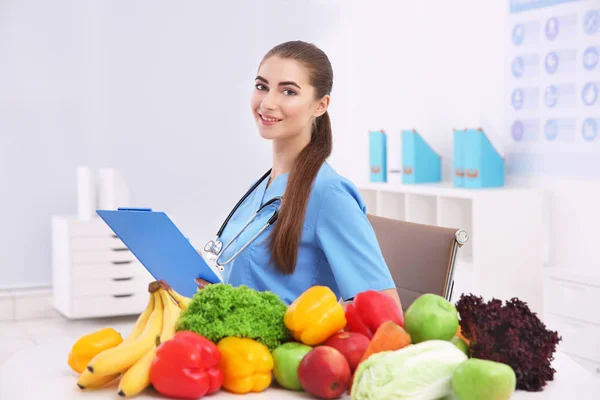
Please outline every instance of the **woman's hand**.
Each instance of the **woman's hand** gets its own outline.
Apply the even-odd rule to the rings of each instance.
[[[200,278],[195,278],[194,280],[198,285],[198,290],[200,290],[207,286],[208,285],[211,283]],[[196,249],[199,254],[205,259],[203,251],[200,249]]]
[[[195,278],[194,280],[198,285],[198,289],[200,290],[207,286],[208,285],[212,284],[211,283],[207,281],[200,278]]]

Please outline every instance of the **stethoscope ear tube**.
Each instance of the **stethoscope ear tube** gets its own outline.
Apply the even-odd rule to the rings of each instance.
[[[282,196],[278,196],[271,199],[261,206],[246,223],[224,247],[220,239],[222,232],[232,216],[243,202],[260,184],[260,183],[270,175],[271,169],[249,189],[232,210],[220,228],[214,240],[209,241],[204,247],[204,251],[210,254],[210,258],[214,260],[216,266],[220,271],[224,271],[224,266],[230,263],[256,239],[260,235],[270,226],[274,224],[278,218],[279,210],[277,209],[262,228],[247,242],[227,260],[221,263],[219,259],[231,245],[251,223],[258,215],[261,211],[278,201],[282,201]]]
[[[239,207],[246,199],[270,174],[272,169],[269,169],[242,197],[237,203],[231,211],[221,226],[216,235],[217,239],[221,236],[223,232],[225,227],[233,215]]]
[[[278,201],[282,201],[282,196],[276,196],[268,201],[262,206],[260,207],[258,211],[260,211],[270,205]]]
[[[263,209],[277,201],[281,201],[282,197],[275,197],[267,202],[260,208],[255,213],[244,226],[227,244],[219,253],[216,258],[215,261],[216,266],[222,271],[223,270],[223,266],[228,264],[231,262],[243,251],[259,236],[270,226],[274,224],[278,217],[279,211],[280,210],[276,210],[263,227],[251,238],[234,254],[227,260],[221,263],[219,260],[221,256],[229,247],[241,234],[259,214]]]
[[[276,211],[267,222],[267,226],[273,225],[277,219],[278,217],[279,211]]]
[[[216,260],[216,264],[218,268],[222,271],[224,270],[223,266],[228,264],[231,262],[242,252],[259,236],[272,224],[266,223],[258,232],[235,253],[227,260],[222,263],[219,263],[218,260],[227,247],[233,242],[233,238],[219,255]],[[242,229],[240,233],[244,230]],[[235,237],[239,236],[239,232],[237,236]]]

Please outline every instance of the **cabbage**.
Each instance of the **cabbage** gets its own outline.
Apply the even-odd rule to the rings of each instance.
[[[424,400],[438,399],[452,394],[451,381],[452,374],[459,364],[467,360],[467,356],[453,344],[448,341],[438,340],[429,340],[417,344],[413,344],[399,350],[376,353],[360,364],[356,371],[351,391],[352,400],[401,399]]]

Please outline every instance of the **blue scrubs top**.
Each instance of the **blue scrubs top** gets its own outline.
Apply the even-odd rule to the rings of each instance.
[[[232,262],[226,265],[223,273],[224,281],[234,286],[243,285],[261,291],[275,292],[286,304],[290,304],[307,289],[315,285],[329,286],[339,299],[349,300],[359,293],[370,289],[381,290],[395,288],[395,284],[384,260],[374,232],[366,216],[366,207],[356,187],[348,180],[337,174],[326,161],[318,173],[308,200],[295,272],[289,276],[279,272],[271,262],[267,239],[274,226],[266,230]],[[220,237],[225,246],[262,205],[274,197],[284,195],[288,174],[278,175],[267,188],[267,177],[240,206],[228,223]],[[280,203],[276,203],[264,209],[222,255],[221,262],[228,259],[261,229]]]

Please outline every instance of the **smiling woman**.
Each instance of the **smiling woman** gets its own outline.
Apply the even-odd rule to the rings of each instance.
[[[368,290],[384,291],[400,303],[391,275],[385,263],[374,232],[367,218],[365,204],[353,183],[336,173],[326,160],[332,152],[332,130],[328,112],[333,82],[333,69],[326,54],[311,43],[292,41],[276,46],[265,55],[258,68],[250,103],[260,137],[271,141],[273,146],[272,167],[252,188],[246,197],[241,200],[220,232],[221,243],[229,243],[217,254],[227,261],[223,275],[226,282],[235,285],[245,285],[261,291],[273,291],[288,305],[309,288],[316,285],[327,286],[340,298],[347,301],[359,293]],[[248,223],[250,218],[266,204],[265,211]],[[270,204],[271,199],[280,197],[281,201]]]
[[[306,126],[311,120],[321,117],[329,105],[331,88],[320,89],[324,94],[316,92],[316,88],[309,84],[308,70],[296,60],[285,58],[276,55],[264,60],[255,81],[255,90],[251,99],[251,103],[257,122],[259,132],[263,138],[274,140],[288,138],[296,138],[298,146],[304,147],[311,141],[311,126]],[[276,129],[265,129],[277,126]]]

